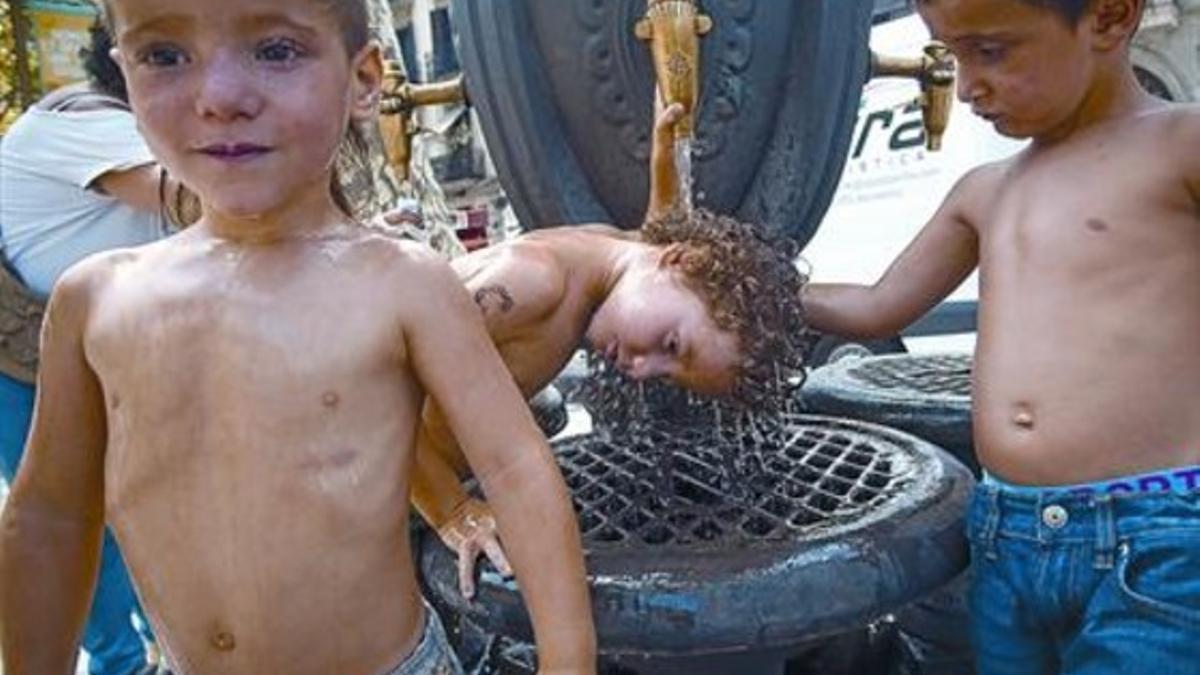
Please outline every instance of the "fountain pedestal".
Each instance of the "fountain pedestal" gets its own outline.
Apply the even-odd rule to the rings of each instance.
[[[716,443],[708,432],[655,424],[636,439],[578,437],[555,442],[555,449],[577,508],[587,558],[595,619],[602,656],[612,663],[635,665],[638,673],[702,673],[720,663],[719,672],[781,672],[784,660],[827,639],[860,629],[945,584],[966,568],[968,558],[962,519],[973,481],[966,469],[931,444],[898,431],[864,423],[809,416],[792,416],[782,427]],[[439,604],[486,631],[526,642],[533,638],[529,621],[515,584],[485,566],[474,601],[466,601],[459,595],[453,555],[432,537],[421,546],[420,565],[428,589]]]

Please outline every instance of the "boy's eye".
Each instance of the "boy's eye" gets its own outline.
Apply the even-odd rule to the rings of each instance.
[[[291,62],[304,55],[303,51],[298,44],[291,40],[285,39],[274,39],[259,46],[255,53],[256,58],[266,61],[277,62]]]
[[[989,44],[982,44],[976,46],[974,50],[977,57],[983,61],[989,63],[993,63],[1001,60],[1005,57],[1006,50],[1003,45]]]
[[[169,68],[185,64],[188,56],[180,49],[172,45],[151,45],[139,51],[136,57],[138,63],[157,68]]]

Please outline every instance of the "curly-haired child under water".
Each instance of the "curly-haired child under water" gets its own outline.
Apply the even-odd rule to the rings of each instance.
[[[170,668],[181,675],[447,673],[459,671],[436,616],[424,607],[415,579],[407,529],[410,475],[424,398],[437,402],[492,502],[532,616],[542,673],[593,672],[595,644],[577,529],[558,468],[461,283],[448,266],[420,247],[378,236],[352,221],[332,188],[334,155],[349,125],[373,115],[383,70],[377,47],[368,43],[363,0],[113,0],[106,5],[139,124],[155,155],[200,196],[204,216],[193,228],[156,244],[94,256],[68,271],[55,288],[47,313],[38,401],[26,459],[4,510],[0,562],[0,630],[6,674],[69,672],[89,598],[104,520],[112,525]]]
[[[748,224],[704,211],[689,212],[675,208],[678,190],[673,157],[674,126],[684,111],[678,104],[660,113],[653,133],[651,193],[646,222],[635,232],[602,225],[558,227],[540,230],[454,260],[452,264],[482,310],[489,334],[521,390],[529,396],[549,383],[583,341],[633,379],[663,379],[691,391],[757,401],[772,393],[780,370],[800,368],[806,331],[797,297],[805,278],[796,270],[791,245]],[[503,572],[508,565],[495,532],[495,521],[485,504],[469,498],[458,482],[467,469],[437,405],[426,406],[413,483],[414,504],[458,556],[461,591],[469,597],[474,591],[473,565],[482,552]]]

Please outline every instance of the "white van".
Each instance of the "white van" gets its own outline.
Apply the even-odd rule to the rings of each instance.
[[[866,83],[857,123],[841,180],[825,219],[802,254],[811,269],[814,282],[874,283],[935,212],[958,179],[971,168],[1012,155],[1026,143],[1003,137],[956,100],[941,152],[926,151],[920,110],[915,102],[919,89],[914,79],[880,78]],[[974,274],[941,305],[902,333],[899,341],[883,341],[869,345],[873,351],[930,350],[970,351],[973,347],[978,288]],[[871,32],[871,49],[882,55],[918,56],[931,38],[923,23],[915,14],[876,25]],[[823,357],[834,344],[829,342],[817,352]]]

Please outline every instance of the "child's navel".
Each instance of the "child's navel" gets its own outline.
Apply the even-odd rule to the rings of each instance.
[[[1032,408],[1029,404],[1023,403],[1019,403],[1014,406],[1014,410],[1011,419],[1013,424],[1022,430],[1030,430],[1034,429],[1036,421]]]
[[[236,647],[236,641],[232,633],[224,630],[218,630],[213,632],[210,638],[210,643],[213,648],[222,652],[228,652],[233,651]]]
[[[1104,220],[1097,218],[1089,218],[1085,224],[1088,229],[1094,232],[1107,232],[1110,228],[1109,224]]]

